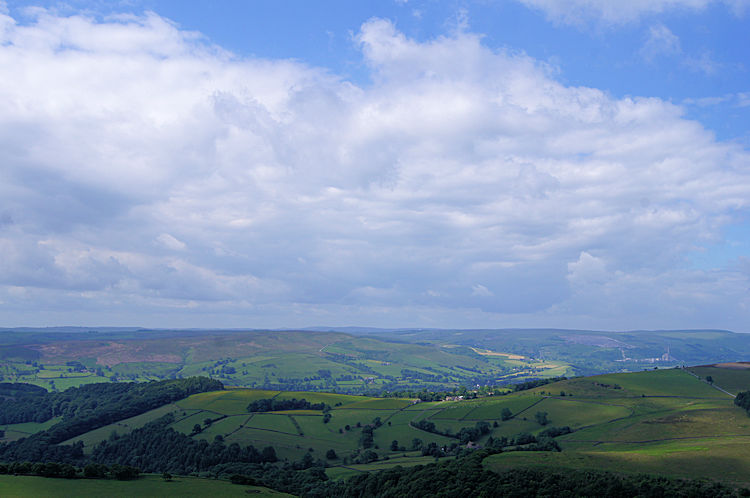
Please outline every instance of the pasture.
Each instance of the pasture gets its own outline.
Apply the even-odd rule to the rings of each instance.
[[[538,393],[551,387],[563,389],[574,397],[547,397],[530,411],[543,410],[548,413],[551,426],[568,425],[579,430],[557,438],[563,452],[507,452],[489,457],[484,462],[486,469],[501,470],[517,467],[548,467],[560,469],[592,469],[629,473],[648,473],[688,478],[710,478],[747,486],[750,482],[750,419],[744,411],[734,405],[731,397],[680,369],[641,372],[629,374],[613,374],[565,381],[535,389]],[[747,373],[717,372],[711,367],[717,378],[727,381],[736,380]]]
[[[711,377],[715,385],[735,395],[741,391],[746,391],[750,390],[750,364],[729,363],[721,366],[715,365],[691,367],[687,370],[704,379]]]
[[[144,475],[132,481],[125,481],[94,479],[63,479],[26,476],[18,476],[0,475],[0,496],[40,498],[73,497],[158,497],[170,496],[181,497],[201,497],[210,496],[233,497],[247,497],[250,492],[252,496],[267,497],[290,497],[290,495],[262,487],[237,485],[232,484],[228,481],[179,476],[170,481],[165,481],[158,475]]]

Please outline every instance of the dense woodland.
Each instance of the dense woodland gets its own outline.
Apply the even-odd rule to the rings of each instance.
[[[42,462],[81,463],[83,458],[82,444],[62,445],[58,443],[103,426],[147,411],[196,393],[223,389],[223,385],[218,381],[202,377],[193,378],[144,383],[120,383],[92,384],[69,389],[61,393],[51,393],[19,388],[17,384],[4,384],[0,386],[6,395],[0,406],[0,423],[42,422],[58,416],[63,419],[49,429],[16,441],[0,444],[0,462]]]
[[[192,377],[193,378],[144,383],[99,383],[70,388],[62,392],[51,392],[25,384],[0,383],[0,396],[4,398],[0,406],[0,425],[28,422],[43,422],[60,415],[64,423],[83,419],[95,424],[97,419],[104,425],[141,413],[199,392],[223,389],[223,383],[204,377]]]
[[[169,414],[159,419],[120,437],[113,436],[95,447],[89,461],[102,464],[118,464],[134,466],[145,472],[169,472],[183,475],[197,472],[208,471],[218,464],[234,462],[243,463],[272,463],[278,461],[274,448],[268,446],[260,451],[250,445],[241,448],[236,442],[227,446],[219,439],[210,444],[204,439],[193,439],[168,427],[175,419]]]
[[[299,399],[293,398],[288,400],[264,399],[256,400],[249,404],[247,408],[248,412],[267,412],[272,411],[295,410],[305,409],[310,410],[330,410],[330,406],[323,403],[311,403],[305,399]]]

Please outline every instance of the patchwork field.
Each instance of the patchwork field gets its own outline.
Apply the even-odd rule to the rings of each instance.
[[[218,436],[228,443],[251,444],[259,448],[273,446],[281,458],[299,459],[306,453],[323,460],[327,451],[333,449],[338,458],[328,463],[353,468],[351,461],[361,453],[361,427],[373,424],[373,448],[385,466],[404,461],[404,450],[411,451],[415,438],[425,445],[432,442],[445,447],[458,441],[444,434],[454,434],[481,421],[491,424],[491,431],[476,442],[483,445],[489,438],[512,437],[520,433],[536,434],[550,427],[569,426],[575,432],[557,438],[564,450],[560,455],[543,454],[540,461],[557,464],[575,456],[576,465],[585,466],[599,456],[616,468],[618,459],[624,459],[623,468],[641,468],[639,462],[646,462],[657,453],[663,452],[676,462],[695,453],[700,456],[725,454],[735,447],[737,438],[750,438],[750,418],[732,403],[733,398],[680,368],[571,379],[520,392],[476,399],[418,403],[411,399],[375,398],[337,394],[240,389],[201,393],[142,415],[101,428],[73,439],[84,441],[86,451],[113,432],[126,432],[168,413],[175,415],[174,429],[197,438],[212,441]],[[264,413],[248,413],[248,405],[256,399],[305,399],[312,403],[324,403],[331,407],[327,417],[321,410],[292,410]],[[492,456],[489,466],[524,465],[533,457],[519,452]],[[421,420],[434,423],[438,433],[427,432],[410,425]],[[544,413],[545,425],[540,424],[539,413]],[[742,470],[744,462],[734,466]]]
[[[569,427],[573,432],[555,438],[563,451],[505,451],[485,459],[486,468],[493,470],[530,466],[657,473],[680,477],[707,477],[750,486],[750,417],[733,403],[732,391],[750,389],[750,370],[707,366],[688,369],[663,369],[568,379],[517,392],[473,399],[426,402],[403,398],[379,398],[330,393],[292,392],[235,388],[197,394],[73,438],[65,443],[83,441],[86,454],[100,441],[135,430],[169,413],[175,416],[170,428],[196,439],[255,446],[258,450],[271,445],[280,458],[299,462],[306,454],[330,464],[326,472],[334,479],[397,465],[408,466],[432,462],[435,457],[423,457],[418,448],[434,443],[443,448],[458,445],[457,433],[486,421],[490,429],[472,442],[481,445],[503,437],[511,440],[524,433],[535,435],[552,427]],[[249,404],[262,398],[280,402],[294,399],[325,404],[324,410],[309,408],[250,413]],[[49,428],[58,420],[41,423],[14,424],[3,427],[6,442]],[[363,448],[363,427],[372,427],[372,443]],[[377,456],[377,461],[362,464],[365,448]],[[425,422],[431,432],[413,426],[418,422]]]
[[[222,380],[225,385],[293,391],[333,391],[366,394],[426,389],[431,391],[450,390],[461,386],[498,385],[533,378],[577,375],[580,369],[568,361],[544,359],[528,354],[520,354],[441,341],[412,343],[373,336],[321,331],[226,331],[126,330],[118,331],[74,330],[64,333],[7,329],[0,331],[0,382],[20,382],[36,384],[49,390],[58,390],[94,382],[162,380],[175,377],[206,376]]]

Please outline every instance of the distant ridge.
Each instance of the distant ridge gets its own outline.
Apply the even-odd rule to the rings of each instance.
[[[244,327],[215,328],[121,326],[49,326],[47,327],[0,327],[0,332],[60,333],[113,332],[194,332],[212,333],[235,332],[256,332],[265,331],[272,332],[295,331],[334,332],[359,335],[364,334],[393,333],[446,332],[510,333],[517,332],[604,334],[635,334],[652,333],[656,334],[673,333],[718,333],[739,334],[743,333],[722,329],[654,329],[608,330],[584,329],[520,327],[506,328],[449,328],[427,327],[394,327],[390,328],[355,326],[323,326],[266,328]]]

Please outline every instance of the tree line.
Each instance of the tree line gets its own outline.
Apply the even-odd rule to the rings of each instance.
[[[459,439],[463,444],[476,440],[482,436],[487,434],[491,431],[491,427],[489,423],[485,421],[477,421],[474,427],[464,427],[458,430],[458,432],[454,434],[450,429],[446,430],[440,430],[436,427],[435,423],[427,420],[421,420],[417,422],[409,422],[412,427],[432,433],[452,438]]]
[[[114,464],[110,467],[98,464],[89,464],[82,468],[77,468],[71,464],[52,462],[39,463],[21,462],[15,462],[8,464],[0,464],[0,474],[38,476],[43,477],[73,479],[78,478],[88,478],[105,479],[109,478],[119,480],[129,480],[137,478],[140,474],[140,470],[133,467]]]
[[[247,407],[247,412],[264,412],[290,410],[298,410],[302,409],[317,410],[323,410],[327,411],[331,409],[331,407],[323,402],[317,403],[312,403],[303,398],[299,400],[295,398],[284,400],[270,399],[261,399],[251,402]]]
[[[431,496],[453,497],[486,496],[546,497],[551,496],[605,496],[612,498],[684,496],[720,498],[742,496],[749,490],[736,490],[722,484],[701,480],[684,480],[644,475],[620,475],[608,472],[571,470],[565,472],[539,469],[513,469],[497,473],[485,470],[482,465],[482,460],[497,450],[479,450],[465,457],[422,466],[408,467],[396,467],[378,472],[362,473],[346,480],[331,482],[304,490],[299,494],[310,497],[347,497],[351,496],[370,497]]]
[[[95,446],[89,458],[92,463],[129,465],[140,469],[145,472],[168,472],[178,474],[187,474],[211,470],[215,465],[233,462],[246,463],[272,463],[278,460],[275,449],[269,446],[259,450],[251,445],[243,447],[236,443],[227,445],[218,437],[211,443],[203,439],[194,439],[169,427],[175,421],[174,415],[170,413],[142,427],[122,436],[113,436]]]
[[[101,419],[102,425],[133,416],[183,398],[195,393],[223,389],[223,383],[204,377],[192,377],[190,378],[150,382],[146,383],[98,383],[69,388],[62,392],[48,392],[42,389],[29,389],[26,384],[3,384],[0,394],[10,392],[0,404],[0,425],[30,422],[44,422],[58,416],[69,425],[74,421],[89,420],[90,425],[96,419]]]
[[[223,385],[218,381],[202,377],[189,378],[145,383],[111,383],[92,384],[69,389],[61,393],[45,393],[20,389],[16,395],[0,403],[0,420],[13,420],[17,423],[34,421],[45,421],[54,416],[61,416],[62,420],[48,429],[19,440],[0,444],[0,460],[5,462],[42,461],[62,462],[74,464],[83,462],[83,447],[81,442],[70,445],[63,445],[58,443],[90,431],[184,398],[195,393],[223,389]],[[25,400],[46,412],[40,420],[23,405]]]

